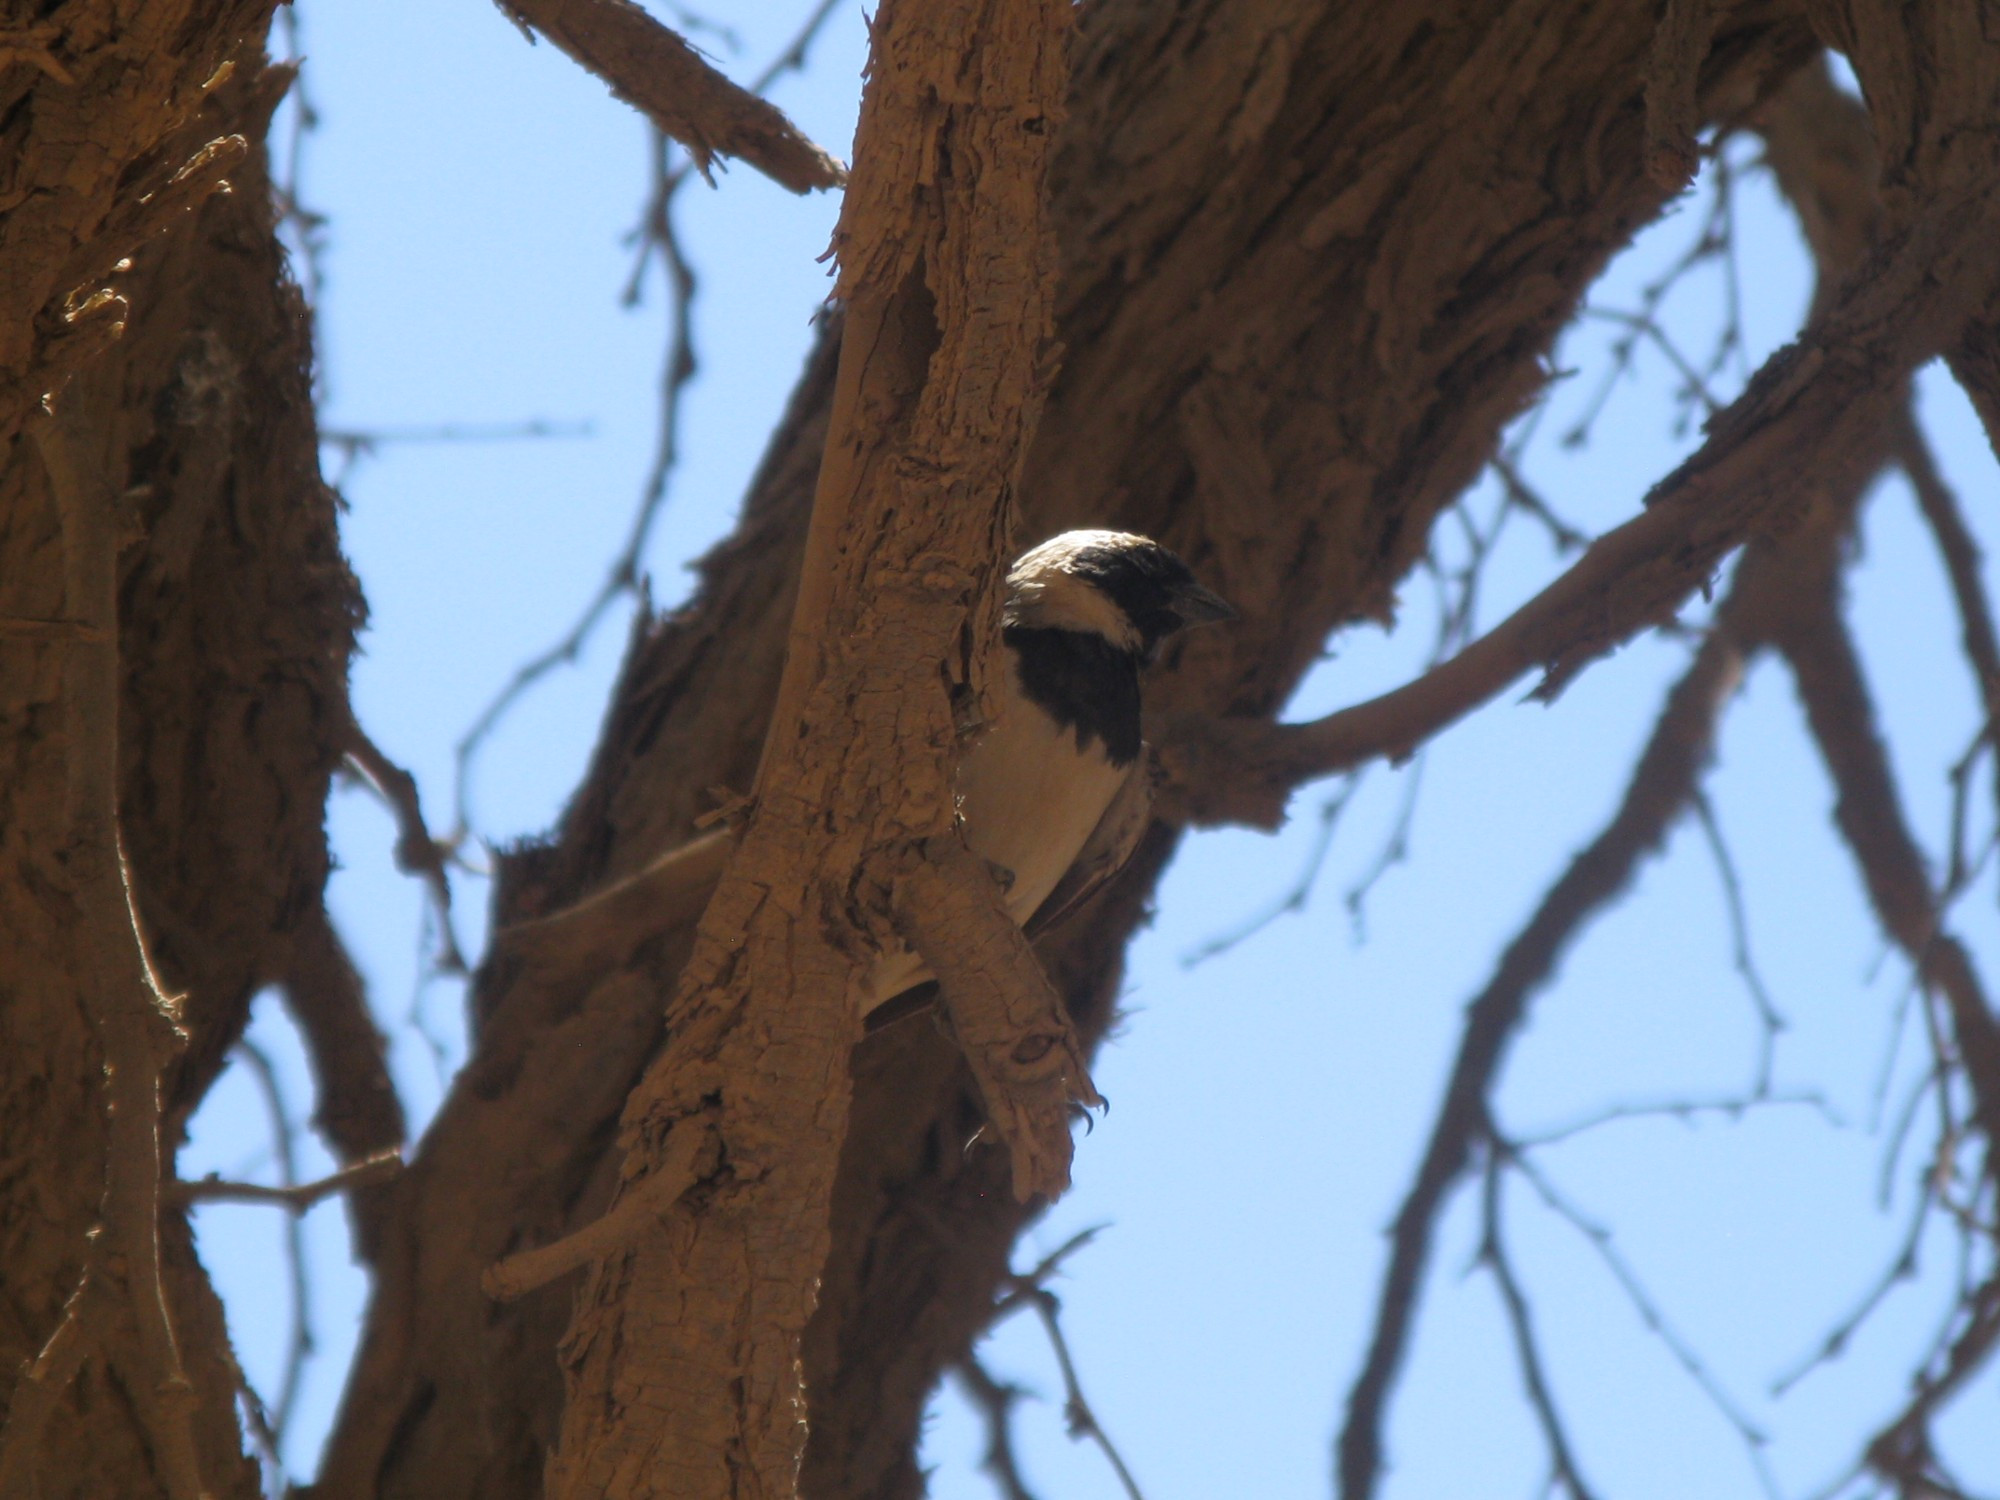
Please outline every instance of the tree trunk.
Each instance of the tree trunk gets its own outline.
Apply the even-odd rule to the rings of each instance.
[[[152,957],[178,1007],[185,1047],[157,1036],[165,1159],[243,1027],[254,992],[287,972],[294,935],[318,908],[329,865],[322,810],[347,723],[345,678],[361,601],[338,548],[335,499],[320,480],[311,400],[309,312],[285,270],[260,146],[230,172],[234,190],[147,220],[131,212],[135,188],[154,189],[217,137],[260,141],[290,74],[263,65],[264,5],[232,4],[194,21],[170,5],[115,25],[112,6],[71,7],[66,34],[48,39],[69,82],[17,65],[5,75],[15,191],[37,195],[0,233],[12,335],[33,327],[35,343],[8,356],[32,403],[46,389],[65,429],[85,435],[93,465],[121,508],[117,592],[122,843]],[[65,621],[66,538],[34,433],[51,419],[23,411],[0,481],[0,819],[1,1047],[0,1370],[19,1369],[56,1331],[106,1212],[105,1052],[79,1001],[93,956],[79,910],[70,830],[72,631],[30,633],[16,622]],[[113,1307],[96,1321],[80,1373],[47,1422],[35,1464],[44,1497],[163,1494],[147,1369],[130,1311]],[[243,1456],[235,1371],[219,1303],[195,1259],[184,1212],[169,1204],[160,1228],[168,1311],[197,1401],[193,1421],[201,1477],[214,1496],[260,1494],[257,1468]],[[135,263],[115,281],[124,336],[93,354],[60,307],[83,301],[126,253]]]

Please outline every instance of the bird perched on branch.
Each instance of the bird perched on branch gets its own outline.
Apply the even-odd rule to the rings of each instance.
[[[1001,619],[1006,669],[996,692],[997,711],[961,755],[956,786],[965,842],[996,873],[1009,914],[1033,936],[1075,910],[1128,861],[1150,820],[1150,794],[1141,738],[1141,674],[1165,641],[1186,627],[1233,618],[1235,610],[1199,582],[1175,554],[1144,536],[1104,530],[1075,530],[1058,535],[1023,554],[1009,570]],[[906,951],[886,956],[873,977],[866,1007],[870,1031],[925,1008],[936,994],[920,959]]]

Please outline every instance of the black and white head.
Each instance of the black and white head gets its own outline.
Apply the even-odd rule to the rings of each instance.
[[[1002,625],[1011,629],[1071,631],[1096,636],[1139,662],[1151,661],[1164,641],[1186,627],[1233,618],[1236,612],[1220,597],[1199,583],[1181,558],[1151,539],[1130,533],[1090,529],[1065,532],[1024,553],[1009,570]]]

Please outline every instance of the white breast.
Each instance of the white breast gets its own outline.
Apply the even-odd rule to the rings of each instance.
[[[1108,762],[1100,740],[1079,751],[1076,737],[1022,695],[1010,661],[997,715],[964,752],[957,773],[958,802],[967,846],[991,866],[1005,889],[1005,906],[1017,924],[1025,924],[1069,869],[1131,770]],[[929,976],[912,952],[885,955],[873,978],[864,1013]]]

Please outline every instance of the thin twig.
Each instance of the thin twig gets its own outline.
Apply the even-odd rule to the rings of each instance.
[[[1731,937],[1733,964],[1753,1001],[1760,1027],[1758,1054],[1753,1097],[1762,1098],[1769,1092],[1775,1060],[1776,1040],[1787,1024],[1775,1004],[1757,966],[1751,942],[1742,883],[1717,816],[1703,789],[1695,788],[1690,802],[1713,858],[1723,892]]]
[[[1648,1330],[1658,1337],[1680,1367],[1742,1440],[1763,1489],[1775,1499],[1780,1493],[1767,1458],[1768,1435],[1749,1418],[1689,1341],[1669,1318],[1619,1249],[1609,1228],[1587,1216],[1564,1196],[1531,1158],[1496,1140],[1494,1147],[1530,1184],[1546,1206],[1581,1235],[1609,1271]]]
[[[1186,970],[1230,951],[1286,915],[1304,912],[1329,854],[1338,822],[1358,791],[1364,772],[1357,772],[1345,778],[1317,811],[1315,832],[1299,875],[1287,893],[1268,907],[1234,927],[1205,940],[1185,952],[1179,961]]]
[[[1616,1104],[1593,1111],[1569,1122],[1531,1133],[1512,1133],[1509,1137],[1516,1149],[1526,1150],[1559,1144],[1616,1123],[1668,1119],[1687,1125],[1707,1116],[1720,1116],[1734,1124],[1752,1112],[1783,1107],[1808,1108],[1837,1129],[1845,1124],[1821,1094],[1811,1091],[1783,1094],[1760,1091],[1752,1095],[1713,1099],[1680,1099],[1648,1104]]]
[[[452,895],[447,866],[455,851],[454,843],[433,838],[424,819],[418,785],[413,775],[386,756],[357,722],[351,719],[347,727],[346,761],[357,779],[378,797],[396,819],[398,835],[393,855],[398,871],[420,877],[431,899],[438,935],[436,964],[440,971],[461,976],[468,971],[452,925]]]
[[[1494,1275],[1511,1331],[1527,1396],[1549,1450],[1553,1479],[1576,1500],[1595,1500],[1594,1493],[1582,1476],[1565,1427],[1558,1413],[1533,1328],[1529,1307],[1507,1253],[1502,1233],[1501,1162],[1497,1152],[1487,1151],[1482,1198],[1482,1238],[1476,1259]]]
[[[1343,903],[1348,913],[1353,940],[1357,943],[1366,941],[1366,903],[1375,888],[1392,869],[1408,861],[1415,815],[1418,807],[1427,755],[1420,750],[1405,772],[1397,813],[1389,835],[1366,870],[1344,894]]]
[[[1057,1360],[1065,1388],[1065,1417],[1070,1437],[1075,1440],[1089,1439],[1096,1444],[1114,1470],[1129,1500],[1145,1500],[1129,1469],[1084,1396],[1067,1343],[1060,1326],[1060,1303],[1055,1294],[1041,1286],[1027,1298],[1038,1314]]]
[[[987,1429],[987,1447],[980,1466],[991,1477],[1003,1500],[1038,1500],[1025,1482],[1012,1438],[1012,1409],[1027,1394],[1020,1386],[998,1380],[970,1353],[951,1367],[968,1400],[980,1413]]]
[[[400,1174],[404,1165],[400,1151],[391,1149],[359,1161],[318,1179],[281,1186],[226,1180],[212,1173],[198,1180],[176,1184],[175,1196],[185,1202],[194,1203],[222,1201],[269,1204],[287,1209],[295,1217],[304,1214],[324,1199],[392,1180]]]
[[[1895,1254],[1858,1300],[1850,1312],[1838,1320],[1810,1353],[1774,1380],[1769,1390],[1774,1399],[1783,1397],[1815,1369],[1840,1357],[1850,1340],[1899,1283],[1915,1279],[1919,1267],[1918,1254],[1935,1195],[1927,1173],[1920,1178],[1918,1196],[1904,1236]]]

